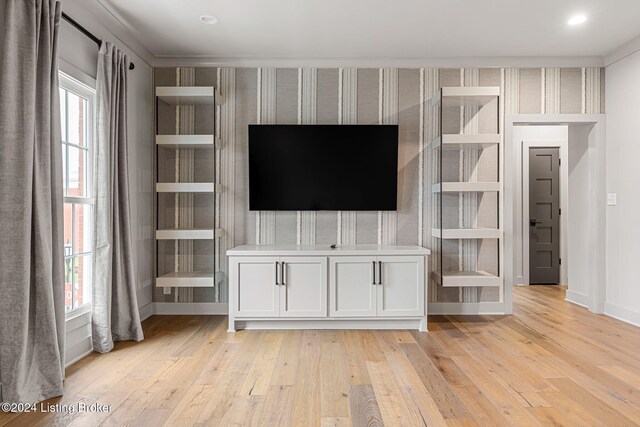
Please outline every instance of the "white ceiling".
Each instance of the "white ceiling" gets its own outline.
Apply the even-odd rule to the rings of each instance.
[[[602,57],[640,34],[640,0],[214,0],[91,0],[94,5],[99,3],[123,24],[133,36],[157,57],[224,58],[246,59],[271,58],[360,59],[364,58],[393,59],[540,57]],[[588,16],[587,23],[574,27],[567,26],[567,20],[576,13]],[[215,15],[219,21],[216,25],[202,24],[198,18],[204,14]]]

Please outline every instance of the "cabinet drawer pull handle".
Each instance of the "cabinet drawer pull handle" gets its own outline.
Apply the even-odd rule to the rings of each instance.
[[[281,262],[281,284],[282,286],[286,286],[285,282],[286,272],[285,266],[285,262]]]
[[[279,262],[276,262],[275,275],[275,285],[279,285],[278,278],[278,274]]]
[[[378,261],[379,270],[378,279],[378,284],[381,285],[382,285],[382,262],[380,261]]]
[[[375,261],[372,261],[372,285],[376,285],[376,265]]]
[[[376,283],[376,263],[375,261],[371,261],[371,273],[373,276],[373,281],[370,283],[373,285],[377,284]]]

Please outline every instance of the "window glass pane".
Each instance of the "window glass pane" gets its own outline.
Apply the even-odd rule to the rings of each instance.
[[[86,204],[74,204],[73,227],[73,255],[77,254],[86,253],[91,251],[91,206]]]
[[[66,102],[65,95],[66,97],[66,92],[64,89],[60,89],[60,102],[61,124],[61,133],[62,141],[66,141]]]
[[[63,143],[62,146],[62,152],[63,174],[63,181],[64,195],[67,196],[68,194],[68,190],[67,169],[67,145]]]
[[[68,92],[67,104],[68,112],[68,138],[67,142],[85,146],[86,144],[86,126],[85,122],[86,112],[86,100],[78,95]]]
[[[69,88],[60,87],[61,136],[62,136],[64,196],[69,197],[88,198],[90,193],[89,182],[89,149],[92,135],[88,132],[90,121],[94,118],[89,116],[90,111],[87,99],[75,93],[73,81],[64,83]],[[65,311],[71,311],[91,301],[92,262],[93,258],[92,247],[92,208],[91,204],[66,202],[64,206],[64,233]]]
[[[64,203],[64,251],[65,257],[70,257],[73,253],[73,219],[74,205],[70,203]]]
[[[74,271],[73,262],[74,261],[73,257],[65,257],[65,264],[64,268],[65,276],[65,312],[70,311],[73,307],[73,269]]]
[[[74,267],[75,271],[73,297],[73,308],[76,308],[91,301],[92,260],[91,255],[80,256],[74,257]]]
[[[71,146],[67,146],[68,154],[68,185],[67,196],[78,197],[87,197],[86,188],[86,165],[87,155],[86,150]]]

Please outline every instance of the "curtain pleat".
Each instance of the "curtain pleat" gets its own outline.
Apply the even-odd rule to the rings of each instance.
[[[2,296],[0,300],[0,399],[4,402],[35,402],[62,395],[63,390],[64,366],[64,301],[63,190],[57,55],[58,31],[61,13],[60,3],[53,0],[5,0],[3,18],[0,27],[0,192],[0,279]]]
[[[127,132],[127,75],[129,63],[123,52],[108,42],[101,46],[98,62],[97,87],[97,130],[94,154],[94,165],[95,169],[94,190],[96,201],[94,212],[94,246],[95,250],[93,274],[92,323],[93,349],[99,352],[110,352],[114,345],[114,341],[129,340],[139,341],[144,339],[137,304],[134,255],[132,246],[129,195]]]

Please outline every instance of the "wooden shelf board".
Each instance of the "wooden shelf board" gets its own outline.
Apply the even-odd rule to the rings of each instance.
[[[483,271],[446,271],[442,273],[437,271],[434,271],[433,276],[434,280],[443,287],[483,287],[502,286],[502,278]]]
[[[214,97],[214,93],[217,93],[216,89],[212,86],[165,86],[161,87],[156,87],[156,97],[169,105],[182,106],[214,105],[215,101],[219,106],[222,101],[221,97],[217,99]]]
[[[156,230],[156,240],[214,240],[214,229],[162,229],[160,230]],[[215,237],[220,239],[224,234],[224,230],[220,228],[215,230]]]
[[[442,148],[444,150],[450,150],[473,149],[480,150],[498,145],[500,142],[500,134],[462,135],[464,134],[446,134],[437,138],[430,144],[432,149]]]
[[[446,239],[499,239],[501,236],[501,229],[479,228],[455,229],[447,229],[441,230],[437,228],[432,228],[432,236],[437,238]]]
[[[221,184],[207,183],[156,183],[156,191],[159,193],[169,192],[170,193],[176,193],[180,192],[185,193],[223,193],[224,188]]]
[[[500,182],[445,182],[445,183],[432,184],[432,193],[447,192],[500,192]]]
[[[174,149],[212,149],[218,145],[213,135],[156,135],[156,145],[160,147]]]
[[[213,272],[172,272],[160,276],[156,278],[156,287],[214,287],[216,278]]]

